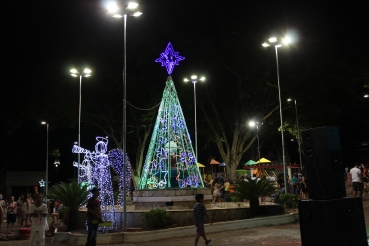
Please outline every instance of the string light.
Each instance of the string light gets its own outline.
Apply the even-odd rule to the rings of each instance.
[[[108,139],[103,137],[96,137],[97,142],[95,146],[95,151],[92,152],[81,147],[74,145],[72,151],[74,153],[81,153],[85,154],[84,159],[80,168],[80,182],[87,182],[92,187],[96,187],[101,188],[99,198],[101,202],[102,219],[105,221],[111,221],[113,226],[115,225],[116,230],[115,209],[111,175],[110,170],[110,165],[107,152]],[[108,230],[113,229],[112,226],[101,226],[100,229],[105,232]]]
[[[127,164],[126,171],[126,180],[124,183],[123,168],[123,160],[122,158],[123,154],[121,149],[114,149],[108,152],[108,157],[110,165],[111,165],[116,173],[119,177],[119,192],[117,204],[119,208],[123,206],[123,188],[125,184],[126,186],[126,191],[130,191],[131,171],[131,165],[127,154],[126,157],[126,161],[125,163]]]
[[[171,43],[169,42],[165,50],[165,52],[160,54],[161,57],[155,60],[155,62],[161,62],[161,66],[165,66],[169,75],[173,73],[172,72],[174,68],[175,65],[179,65],[179,61],[181,61],[185,59],[185,57],[179,56],[179,52],[175,52],[173,47]]]
[[[146,158],[143,169],[139,186],[140,189],[160,189],[177,187],[182,188],[192,187],[193,188],[204,187],[198,167],[196,158],[193,150],[192,145],[178,97],[173,82],[169,76],[164,90],[162,99]]]
[[[42,179],[39,181],[40,187],[45,187],[45,183],[47,183]]]

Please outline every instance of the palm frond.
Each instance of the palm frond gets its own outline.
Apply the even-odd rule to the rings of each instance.
[[[248,200],[254,200],[259,198],[260,197],[266,196],[270,195],[275,192],[275,190],[274,183],[264,179],[259,181],[255,180],[249,180],[249,182],[244,181],[240,181],[235,184],[235,192],[230,194],[233,196],[241,200],[247,199]]]
[[[89,192],[89,191],[86,190],[85,186],[76,182],[67,183],[63,182],[59,183],[61,184],[56,184],[49,190],[49,194],[62,203],[63,205],[72,209],[77,209],[81,206],[82,206],[86,203]]]

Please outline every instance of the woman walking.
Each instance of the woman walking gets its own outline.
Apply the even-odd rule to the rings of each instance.
[[[19,203],[20,213],[20,227],[23,227],[21,226],[26,225],[29,214],[29,209],[30,205],[28,200],[25,194],[21,194],[21,198]]]

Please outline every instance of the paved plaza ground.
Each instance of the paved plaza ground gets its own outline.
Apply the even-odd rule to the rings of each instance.
[[[244,245],[255,245],[296,246],[301,245],[299,221],[290,224],[274,226],[267,226],[248,229],[244,229],[233,231],[228,231],[217,233],[213,233],[206,235],[213,241],[208,245],[219,246]],[[174,238],[169,240],[162,240],[143,243],[124,243],[125,246],[172,246],[192,246],[194,243],[194,237],[182,237],[178,234],[178,238]],[[369,195],[363,197],[363,201],[365,217],[365,222],[368,229],[369,229]],[[18,240],[14,241],[1,241],[0,246],[28,246],[28,240],[23,240],[21,241]],[[53,243],[50,237],[46,240],[46,245],[59,246],[66,246],[71,244],[59,243]],[[3,228],[1,232],[6,232],[6,224],[3,223]],[[204,241],[201,238],[198,245],[205,245]],[[113,246],[123,245],[121,244],[114,244]],[[353,197],[348,193],[348,197]],[[207,226],[212,226],[206,224],[205,231]],[[195,234],[195,226],[194,228],[194,236]]]

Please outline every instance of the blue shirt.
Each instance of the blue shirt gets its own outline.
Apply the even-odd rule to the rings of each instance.
[[[193,212],[194,216],[195,224],[204,224],[204,219],[206,212],[206,207],[202,204],[199,203],[195,204]]]

